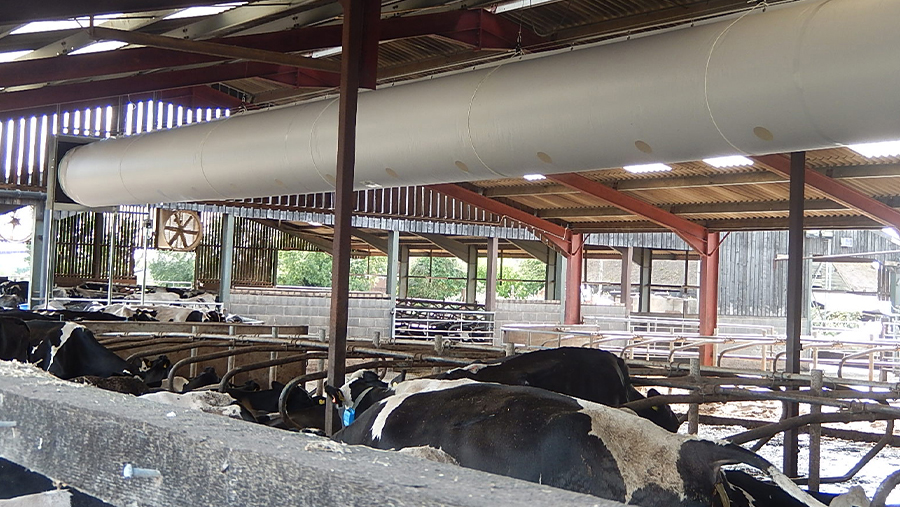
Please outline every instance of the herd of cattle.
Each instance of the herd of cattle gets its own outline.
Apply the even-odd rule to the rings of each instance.
[[[809,495],[760,456],[737,445],[676,433],[681,421],[665,404],[636,413],[616,407],[644,397],[632,386],[625,361],[605,351],[576,348],[559,348],[520,354],[492,362],[475,364],[424,378],[387,383],[371,371],[356,371],[341,388],[324,386],[346,426],[332,437],[341,442],[394,450],[417,447],[432,448],[462,466],[637,505],[662,506],[868,506],[864,495]],[[276,426],[324,428],[326,400],[297,388],[288,399],[289,425],[278,417],[278,402],[283,386],[277,383],[265,390],[252,381],[219,394],[195,389],[219,383],[219,377],[211,367],[173,389],[181,393],[144,394],[161,387],[171,365],[166,356],[129,363],[100,344],[86,327],[59,318],[31,312],[0,312],[0,359],[29,362],[63,379],[85,382],[111,389]],[[728,464],[746,464],[771,477],[771,483],[744,473],[719,469]]]

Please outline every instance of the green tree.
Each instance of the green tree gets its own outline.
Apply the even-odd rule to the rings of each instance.
[[[498,284],[498,293],[501,297],[511,299],[526,299],[540,292],[544,287],[544,279],[546,275],[546,265],[537,259],[530,258],[528,259],[512,259],[504,261],[504,268],[501,274],[502,283]]]
[[[363,258],[351,259],[350,272],[351,276],[350,281],[350,286],[351,290],[362,291],[369,291],[374,288],[379,277],[385,278],[387,270],[387,258],[383,256],[368,256]]]
[[[281,285],[291,285],[315,287],[331,287],[332,258],[329,254],[322,252],[290,251],[279,251],[277,273],[277,283]]]
[[[194,266],[195,268],[194,255],[192,252],[181,252],[158,250],[155,259],[148,261],[148,267],[149,273],[153,280],[160,282],[165,281],[194,282]]]
[[[466,284],[466,273],[461,261],[455,258],[445,257],[419,257],[410,263],[408,289],[408,297],[438,300],[447,300],[456,301],[461,300]]]
[[[497,286],[497,296],[506,299],[526,299],[539,293],[545,286],[544,280],[546,276],[546,264],[536,259],[531,258],[527,259],[504,259]],[[482,258],[479,262],[477,271],[478,283],[478,289],[481,294],[485,291],[485,283],[487,268],[486,260]]]

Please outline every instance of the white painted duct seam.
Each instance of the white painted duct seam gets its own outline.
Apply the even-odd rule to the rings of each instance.
[[[579,171],[655,162],[672,163],[740,153],[755,155],[824,148],[844,144],[900,138],[900,44],[900,32],[893,26],[900,17],[900,3],[895,0],[832,0],[806,3],[762,13],[757,10],[732,20],[627,41],[517,61],[490,68],[381,89],[360,95],[357,126],[356,185],[405,186]],[[60,163],[60,180],[66,192],[77,201],[91,206],[269,196],[333,190],[337,137],[337,110],[332,99],[261,112],[235,115],[226,120],[94,143],[73,149]]]

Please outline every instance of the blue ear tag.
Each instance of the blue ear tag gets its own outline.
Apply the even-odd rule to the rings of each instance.
[[[355,409],[353,408],[343,409],[342,416],[342,422],[344,427],[346,427],[353,423],[355,419]]]

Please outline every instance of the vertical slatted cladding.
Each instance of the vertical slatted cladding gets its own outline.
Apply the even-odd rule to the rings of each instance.
[[[13,188],[23,190],[41,190],[46,187],[46,172],[48,161],[49,140],[51,135],[60,135],[102,139],[121,134],[131,135],[230,116],[230,110],[221,108],[203,108],[191,109],[160,101],[149,100],[142,102],[124,104],[121,109],[117,106],[109,105],[66,111],[53,114],[18,118],[0,121],[0,188]]]
[[[235,238],[241,238],[240,243],[235,243],[233,279],[235,284],[242,285],[274,286],[277,268],[276,229],[264,226],[256,221],[244,219],[235,221]]]
[[[220,268],[222,224],[222,213],[201,213],[202,235],[200,243],[195,251],[195,280],[201,286],[209,290],[218,287],[220,277],[219,272]]]
[[[110,275],[110,245],[113,244],[112,267],[112,278],[118,282],[134,283],[134,251],[143,245],[142,226],[146,216],[145,212],[129,209],[115,214],[79,213],[59,220],[57,242],[55,276],[59,283],[78,283],[89,280],[100,281],[107,280]]]
[[[468,203],[441,194],[426,187],[402,187],[398,188],[382,188],[362,190],[355,193],[353,214],[360,216],[390,216],[442,222],[448,221],[481,224],[485,223],[497,225],[505,224],[509,227],[525,227],[502,216],[482,210]],[[269,197],[238,200],[232,201],[245,204],[269,206],[274,208],[329,213],[333,212],[333,192],[323,192],[311,194]]]
[[[264,225],[253,219],[236,217],[235,222],[234,249],[232,278],[234,285],[265,286],[274,286],[276,277],[278,250],[295,250],[316,251],[315,247],[306,241]],[[218,213],[204,213],[202,217],[203,231],[201,242],[196,251],[195,278],[205,287],[218,287],[221,253],[222,215]]]

